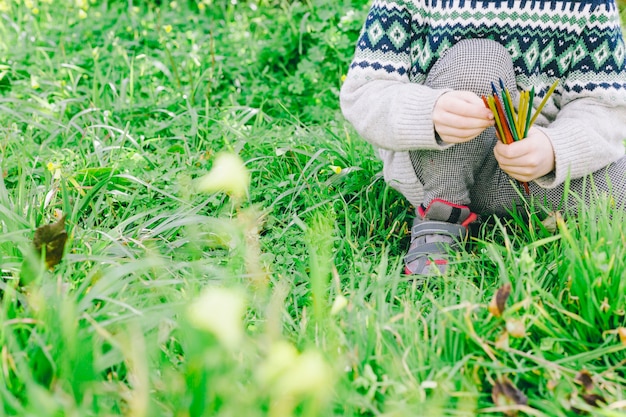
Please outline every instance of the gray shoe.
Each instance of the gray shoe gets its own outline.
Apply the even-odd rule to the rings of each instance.
[[[427,208],[420,206],[412,227],[410,248],[404,259],[405,263],[405,274],[410,275],[439,275],[445,272],[447,265],[447,257],[450,251],[456,250],[468,239],[468,225],[477,220],[478,216],[470,211],[468,206],[456,205],[440,199],[434,199]]]

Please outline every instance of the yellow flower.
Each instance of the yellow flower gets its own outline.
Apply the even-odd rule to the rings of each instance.
[[[209,173],[200,178],[197,183],[197,191],[209,193],[223,191],[230,194],[236,198],[242,198],[247,195],[250,179],[249,173],[245,166],[243,161],[238,155],[230,153],[221,153],[217,155],[213,166]]]
[[[61,172],[62,165],[53,163],[54,162],[49,162],[46,166],[49,172],[53,173],[52,174],[53,179],[57,179],[61,178],[62,170]]]
[[[331,165],[330,168],[335,174],[340,174],[342,172],[342,168],[339,166]]]
[[[80,9],[78,13],[78,17],[81,19],[86,19],[88,15],[87,14],[85,11],[86,10]]]
[[[0,0],[0,12],[7,12],[10,10],[10,6],[9,5],[6,1],[2,0]]]
[[[206,7],[204,3],[198,3],[198,5],[197,6],[200,11],[204,11]]]
[[[347,77],[346,73],[345,75],[344,73],[341,77],[341,82],[345,82],[345,81]]]
[[[200,296],[190,305],[187,311],[190,323],[195,327],[213,334],[226,348],[235,348],[240,345],[244,335],[243,321],[243,317],[246,307],[243,295],[233,290],[219,287],[211,287],[204,290]]]
[[[172,31],[172,27],[171,25],[168,25],[164,26],[164,29],[166,33],[170,33]]]

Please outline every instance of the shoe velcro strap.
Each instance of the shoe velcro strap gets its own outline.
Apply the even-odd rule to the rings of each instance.
[[[412,239],[414,239],[426,235],[448,235],[457,238],[465,238],[468,229],[460,224],[436,221],[423,221],[412,227]]]
[[[404,258],[405,263],[409,263],[421,257],[430,258],[434,255],[447,255],[448,251],[451,246],[449,243],[443,242],[431,242],[422,244],[410,250]]]

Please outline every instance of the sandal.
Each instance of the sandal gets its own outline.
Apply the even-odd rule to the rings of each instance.
[[[420,206],[411,231],[411,243],[407,254],[404,259],[405,265],[405,274],[410,275],[436,275],[445,273],[447,263],[447,256],[451,251],[458,250],[461,244],[467,240],[469,224],[477,220],[478,216],[470,211],[469,207],[450,203],[440,199],[434,199],[427,208]]]

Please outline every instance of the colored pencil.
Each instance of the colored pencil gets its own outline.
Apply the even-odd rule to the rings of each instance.
[[[557,85],[559,81],[558,78],[551,86],[544,97],[534,114],[530,121],[530,125],[532,125],[533,124],[543,108],[547,101],[550,96],[556,88]]]
[[[534,87],[529,91],[520,91],[519,96],[517,109],[517,113],[510,92],[505,86],[503,81],[500,78],[499,82],[501,89],[498,93],[495,83],[491,82],[492,92],[492,96],[481,96],[486,108],[490,109],[494,115],[496,132],[497,139],[506,144],[510,144],[516,141],[524,139],[527,135],[530,128],[536,120],[541,111],[556,88],[559,80],[557,80],[550,86],[536,110],[533,112],[533,104],[535,96],[535,91]],[[521,182],[526,194],[531,194],[527,182]]]

